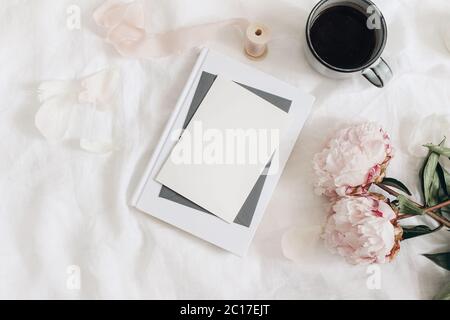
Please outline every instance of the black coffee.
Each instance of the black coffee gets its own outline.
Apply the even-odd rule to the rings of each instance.
[[[371,58],[376,47],[376,37],[375,30],[372,30],[367,27],[367,16],[362,12],[354,8],[342,5],[329,8],[324,11],[315,21],[310,31],[312,45],[319,57],[332,66],[345,69],[354,69],[364,66]]]

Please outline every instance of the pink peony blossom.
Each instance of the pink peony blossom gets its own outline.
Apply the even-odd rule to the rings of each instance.
[[[402,229],[397,226],[397,215],[387,202],[373,194],[362,196],[355,196],[343,197],[335,203],[332,209],[332,215],[329,216],[323,236],[327,247],[332,251],[346,258],[349,263],[355,264],[384,263],[390,261],[396,254],[399,250],[399,245],[402,235]]]
[[[314,169],[318,178],[315,189],[319,196],[323,194],[332,198],[336,198],[339,196],[362,194],[366,192],[372,183],[381,181],[384,177],[386,168],[393,155],[393,150],[389,137],[380,126],[374,123],[366,123],[359,125],[355,125],[337,132],[336,136],[330,140],[326,148],[314,157]]]

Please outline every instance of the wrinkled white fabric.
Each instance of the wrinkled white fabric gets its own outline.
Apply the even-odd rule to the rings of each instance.
[[[409,137],[409,145],[408,150],[411,155],[422,158],[427,156],[429,150],[422,145],[429,143],[437,145],[441,143],[444,138],[450,138],[450,112],[446,113],[438,114],[433,114],[422,119],[418,123],[412,127],[411,133]],[[448,145],[448,140],[446,140],[444,145]]]
[[[443,35],[447,48],[449,51],[450,53],[450,21],[448,21],[444,24],[443,25]]]
[[[355,121],[373,121],[381,123],[390,134],[397,151],[387,174],[401,179],[417,194],[419,186],[416,173],[423,160],[408,156],[410,131],[421,119],[435,113],[448,114],[450,105],[450,54],[439,29],[450,17],[448,0],[376,0],[389,24],[389,39],[384,56],[394,69],[395,77],[385,89],[377,89],[362,78],[340,81],[323,78],[309,67],[303,55],[303,35],[308,11],[314,6],[316,0],[195,0],[153,0],[145,1],[153,30],[161,32],[181,27],[241,16],[264,22],[273,30],[274,38],[267,57],[260,62],[250,61],[244,55],[240,36],[234,32],[220,34],[209,46],[314,94],[317,98],[314,110],[303,131],[246,258],[240,259],[129,207],[131,196],[169,117],[198,54],[198,49],[161,59],[142,61],[124,59],[99,36],[101,32],[92,21],[92,12],[103,0],[7,0],[0,3],[0,30],[2,71],[0,75],[0,155],[0,298],[261,298],[386,299],[395,298],[416,299],[431,298],[449,278],[449,274],[420,255],[449,249],[448,231],[404,242],[399,255],[393,263],[380,266],[381,288],[373,291],[367,287],[368,270],[366,266],[351,266],[339,257],[328,253],[320,241],[313,241],[315,253],[300,254],[292,261],[284,257],[281,243],[289,230],[303,247],[306,240],[293,231],[310,226],[319,230],[327,215],[327,200],[314,194],[312,159],[333,132]],[[34,126],[34,118],[39,104],[35,96],[36,87],[42,80],[79,78],[111,65],[118,65],[123,73],[125,146],[111,155],[99,156],[85,153],[71,143],[52,145],[42,138]],[[73,3],[81,8],[81,30],[66,28],[67,10]],[[81,287],[78,291],[71,276],[76,275],[74,264],[81,272]],[[78,128],[68,128],[68,135]]]

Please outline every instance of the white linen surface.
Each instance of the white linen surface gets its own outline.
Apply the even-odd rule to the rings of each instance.
[[[370,120],[379,121],[391,135],[398,153],[388,173],[403,180],[418,192],[417,170],[423,159],[408,155],[411,133],[420,120],[432,114],[448,114],[450,109],[450,52],[446,50],[442,27],[450,20],[450,5],[447,0],[376,0],[387,19],[390,35],[384,56],[394,69],[395,77],[386,89],[377,89],[361,78],[343,81],[329,80],[315,73],[306,63],[303,53],[304,27],[307,15],[316,0],[152,0],[146,1],[149,28],[156,32],[184,26],[239,16],[244,16],[267,23],[275,33],[268,57],[260,62],[250,61],[244,55],[239,33],[232,29],[225,31],[207,45],[314,94],[317,98],[313,113],[303,131],[246,259],[239,258],[135,210],[127,205],[199,52],[195,49],[163,59],[135,61],[122,58],[100,38],[91,17],[94,10],[103,0],[3,0],[0,5],[0,62],[0,298],[181,298],[204,299],[256,298],[295,299],[300,298],[349,299],[397,298],[414,299],[431,298],[449,278],[449,274],[420,255],[449,249],[448,231],[405,242],[398,257],[393,263],[380,266],[381,288],[373,291],[367,287],[368,269],[364,266],[350,266],[343,259],[327,252],[320,241],[314,241],[326,215],[326,200],[313,194],[311,161],[333,131],[349,123]],[[72,127],[69,140],[59,144],[48,144],[34,127],[34,116],[39,108],[35,92],[40,81],[77,78],[109,66],[120,66],[124,79],[124,98],[125,145],[120,151],[106,156],[93,155],[80,150],[76,137],[77,129]],[[66,28],[67,9],[72,4],[78,5],[82,11],[81,31]],[[80,267],[81,273],[81,290],[67,285],[72,264]],[[292,247],[284,249],[296,261],[291,261],[283,255],[282,238]],[[294,246],[287,239],[300,234]],[[427,133],[434,128],[422,127]]]

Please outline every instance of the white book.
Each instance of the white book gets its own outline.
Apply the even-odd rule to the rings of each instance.
[[[278,146],[279,140],[271,141],[274,136],[279,137],[286,126],[288,118],[288,114],[254,93],[230,80],[218,76],[200,105],[192,119],[157,176],[157,181],[206,210],[229,223],[233,223],[264,169]]]
[[[314,98],[298,89],[273,77],[223,55],[205,48],[202,51],[148,166],[134,195],[132,205],[142,211],[224,249],[241,256],[245,255],[297,139],[313,105]],[[267,163],[254,167],[244,180],[246,185],[240,189],[240,193],[228,194],[231,184],[238,176],[229,170],[229,178],[221,174],[225,171],[214,171],[202,170],[201,173],[215,174],[216,178],[227,182],[209,184],[216,189],[211,195],[226,194],[213,201],[209,200],[209,192],[193,178],[193,174],[186,174],[186,167],[174,168],[168,160],[180,141],[173,136],[189,128],[196,119],[207,119],[216,126],[224,124],[213,120],[205,110],[209,106],[210,110],[225,106],[208,96],[221,96],[213,90],[229,91],[221,99],[237,102],[236,97],[241,97],[246,103],[246,107],[257,101],[239,121],[242,128],[244,119],[261,119],[248,126],[259,127],[283,127],[277,148],[269,151]],[[251,117],[257,107],[264,109],[263,118]],[[231,117],[233,109],[223,117]],[[275,118],[272,122],[267,121],[268,116]],[[181,174],[186,180],[180,179]],[[211,100],[213,104],[207,102]]]

